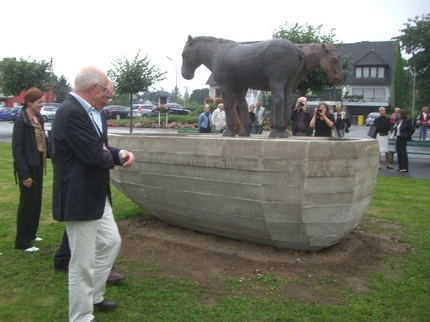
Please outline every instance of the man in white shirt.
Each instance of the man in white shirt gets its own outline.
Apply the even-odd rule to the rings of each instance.
[[[225,127],[226,123],[226,118],[224,108],[224,104],[219,102],[218,107],[212,114],[212,120],[214,128],[214,129],[223,131]]]

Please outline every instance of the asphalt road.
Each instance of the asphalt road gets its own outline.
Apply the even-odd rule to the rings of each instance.
[[[409,173],[402,173],[398,172],[393,169],[387,169],[385,166],[385,157],[381,155],[381,162],[382,168],[379,172],[379,175],[390,176],[394,176],[412,178],[430,179],[430,156],[409,154]],[[12,122],[2,121],[4,122],[0,122],[0,142],[11,142],[13,126]],[[368,138],[367,134],[368,130],[368,126],[362,126],[352,125],[350,129],[350,133],[345,134],[347,138]],[[176,132],[176,130],[165,129],[133,128],[133,134],[142,133],[163,133]],[[121,128],[109,127],[109,133],[126,134],[130,133],[130,128]],[[416,149],[422,150],[430,152],[430,150],[425,148],[413,148],[409,147],[407,151],[412,151]],[[45,130],[50,130],[51,124],[50,122],[45,122]],[[395,156],[392,166],[397,169],[397,159]],[[413,139],[418,139],[418,128],[413,137]],[[430,138],[430,134],[427,139],[428,141]]]

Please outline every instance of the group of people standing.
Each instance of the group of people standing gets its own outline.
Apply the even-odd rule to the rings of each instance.
[[[381,107],[378,109],[380,116],[374,120],[375,134],[378,141],[379,151],[385,154],[386,164],[386,169],[394,169],[391,165],[391,160],[389,150],[389,137],[396,138],[396,149],[398,161],[398,168],[395,170],[403,173],[408,171],[407,142],[411,140],[412,136],[415,131],[415,129],[411,121],[407,118],[407,114],[406,110],[396,107],[390,118],[386,117],[386,111],[385,107]],[[381,169],[381,164],[379,159],[378,162],[378,168]]]
[[[31,243],[43,240],[37,234],[41,210],[43,177],[47,158],[51,158],[54,170],[53,189],[53,219],[65,222],[68,259],[67,263],[69,300],[69,321],[96,322],[93,312],[117,309],[118,303],[104,299],[106,284],[121,245],[121,238],[113,215],[109,170],[116,165],[128,169],[133,165],[135,158],[132,152],[110,146],[108,140],[105,115],[102,111],[113,96],[113,86],[104,72],[95,67],[86,67],[77,74],[72,91],[58,109],[53,123],[50,139],[45,135],[43,119],[39,113],[44,104],[44,92],[37,88],[30,88],[25,92],[22,111],[14,125],[12,140],[12,149],[14,161],[14,171],[20,192],[20,197],[17,215],[17,231],[15,247],[26,252],[34,253],[40,250]]]

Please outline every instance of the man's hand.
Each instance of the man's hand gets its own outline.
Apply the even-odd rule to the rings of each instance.
[[[126,150],[123,150],[121,154],[121,157],[123,161],[122,166],[124,169],[128,169],[131,168],[135,160],[134,154],[133,153]]]

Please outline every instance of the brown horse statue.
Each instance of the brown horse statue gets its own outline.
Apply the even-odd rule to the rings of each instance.
[[[250,123],[247,103],[245,99],[246,89],[253,88],[269,87],[272,93],[274,105],[272,114],[274,126],[268,137],[273,138],[280,138],[287,137],[286,130],[290,119],[290,115],[293,98],[292,89],[294,79],[302,69],[303,63],[303,51],[290,41],[283,39],[274,39],[246,45],[234,41],[211,37],[194,37],[189,36],[182,53],[183,60],[181,70],[182,76],[186,79],[193,79],[195,71],[201,64],[205,65],[213,74],[215,80],[219,85],[225,108],[227,129],[223,132],[223,136],[235,136],[234,129],[235,122],[234,117],[234,99],[236,99],[240,112],[240,118],[242,126],[238,136],[249,136]]]

